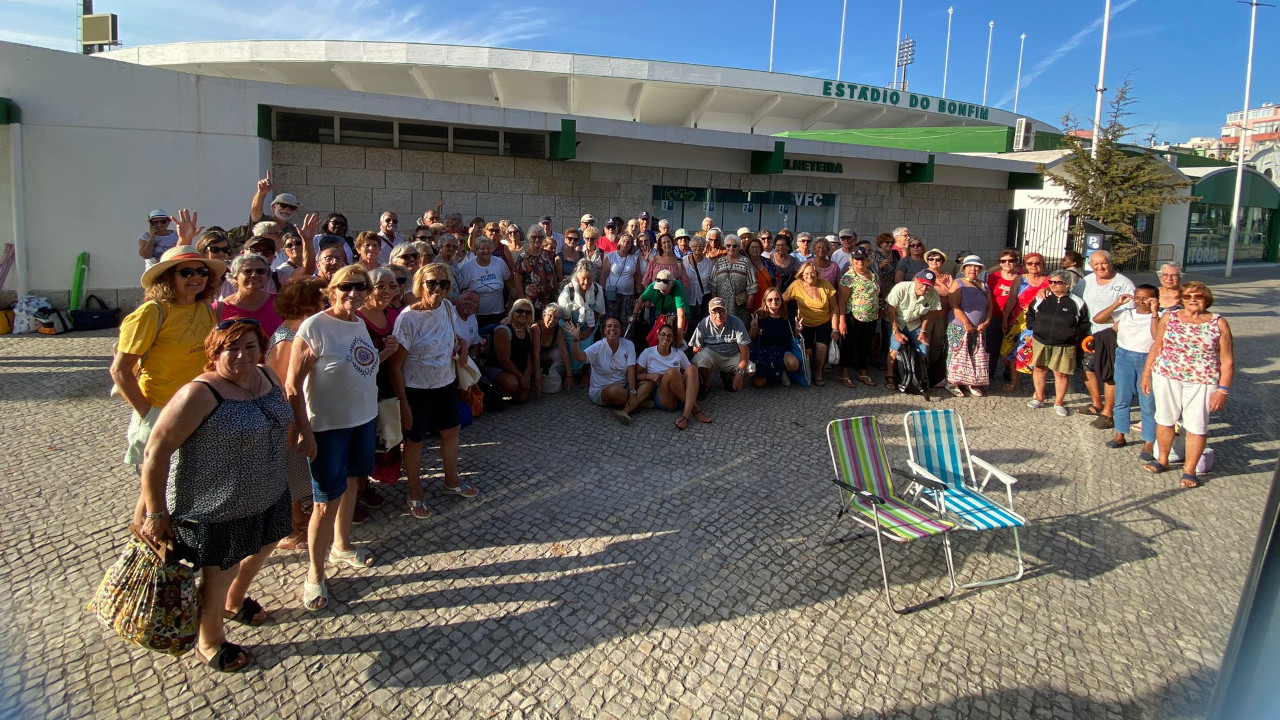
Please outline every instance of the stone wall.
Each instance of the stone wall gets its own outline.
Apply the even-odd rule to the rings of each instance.
[[[841,195],[839,225],[872,235],[906,224],[928,244],[950,252],[965,248],[987,256],[1004,247],[1011,190],[918,184],[796,175],[759,175],[588,162],[563,162],[439,152],[277,142],[273,146],[274,179],[281,192],[295,193],[305,212],[346,214],[352,232],[377,228],[379,215],[388,209],[400,215],[403,233],[410,233],[414,221],[444,197],[446,212],[459,212],[466,221],[477,214],[491,220],[508,218],[525,226],[550,213],[557,229],[576,224],[582,214],[630,217],[644,209],[656,211],[651,197],[654,184],[744,190],[833,193]]]

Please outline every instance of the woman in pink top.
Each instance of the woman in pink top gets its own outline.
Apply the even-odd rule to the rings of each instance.
[[[274,295],[264,290],[270,271],[267,259],[259,255],[250,254],[235,257],[230,266],[230,279],[237,285],[237,291],[223,299],[213,302],[213,309],[219,321],[243,317],[257,320],[268,337],[280,326],[281,320],[274,310]]]
[[[1150,473],[1160,473],[1167,469],[1174,434],[1174,424],[1180,420],[1187,440],[1181,484],[1185,488],[1197,487],[1199,483],[1196,468],[1205,448],[1209,415],[1225,407],[1234,373],[1233,339],[1227,320],[1207,310],[1213,305],[1213,294],[1204,284],[1192,281],[1181,285],[1182,309],[1160,317],[1142,376],[1141,390],[1156,394],[1157,458],[1143,466]]]

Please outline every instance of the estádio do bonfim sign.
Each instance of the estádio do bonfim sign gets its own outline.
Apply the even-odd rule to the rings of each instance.
[[[983,106],[939,98],[870,86],[828,80],[823,82],[822,96],[889,105],[984,120],[989,119],[989,109]]]

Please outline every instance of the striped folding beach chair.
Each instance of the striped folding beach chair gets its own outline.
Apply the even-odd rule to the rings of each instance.
[[[986,586],[1019,580],[1025,572],[1018,531],[1027,521],[1015,512],[1011,487],[1018,481],[970,452],[961,418],[953,409],[912,411],[905,414],[904,423],[910,458],[908,462],[917,479],[924,478],[932,482],[920,485],[919,490],[921,501],[955,519],[960,528],[977,532],[1012,529],[1018,568],[1015,574],[1004,577],[961,584],[963,588]],[[1008,502],[1007,507],[998,504],[982,492],[993,477],[1004,484]],[[980,484],[976,480],[975,465],[987,472]],[[937,490],[932,483],[942,483],[946,490]]]
[[[827,436],[836,477],[834,482],[840,489],[840,508],[836,520],[823,543],[829,545],[874,533],[877,541],[886,599],[891,609],[900,614],[910,613],[945,601],[956,591],[956,585],[951,551],[947,533],[955,527],[953,523],[934,517],[898,496],[894,490],[891,471],[876,420],[872,417],[856,417],[832,421],[827,428]],[[896,607],[892,598],[883,541],[906,543],[937,536],[942,536],[950,588],[945,594],[904,608]],[[838,523],[847,514],[854,521],[866,527],[869,531],[834,539],[828,539]]]

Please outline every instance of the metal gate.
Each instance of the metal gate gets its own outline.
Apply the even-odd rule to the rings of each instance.
[[[1017,249],[1024,255],[1033,252],[1040,253],[1052,263],[1061,259],[1069,246],[1069,215],[1058,210],[1047,208],[1029,208],[1010,211],[1009,226],[1009,246]]]

